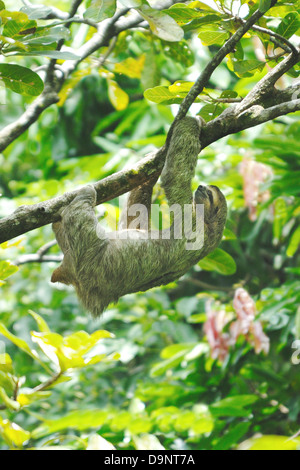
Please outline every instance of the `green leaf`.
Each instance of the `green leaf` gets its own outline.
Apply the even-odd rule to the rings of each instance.
[[[116,81],[109,79],[107,80],[108,88],[108,96],[110,101],[116,110],[120,111],[126,109],[128,105],[129,101],[129,97],[125,91],[121,89]]]
[[[0,387],[0,402],[4,404],[9,410],[14,411],[18,411],[20,408],[20,404],[16,401],[8,397],[8,396],[3,388],[4,387]]]
[[[115,447],[108,441],[102,437],[100,435],[95,433],[95,434],[90,435],[88,439],[88,445],[86,449],[87,450],[107,450],[105,451],[111,450],[115,450]]]
[[[218,248],[209,254],[197,264],[204,270],[211,271],[215,271],[223,275],[233,275],[236,271],[236,264],[233,258],[227,253],[223,249]]]
[[[84,13],[83,16],[86,18],[91,19],[96,22],[99,22],[107,18],[111,18],[114,14],[116,10],[116,0],[92,0],[90,5]]]
[[[39,315],[33,311],[31,310],[29,310],[29,314],[34,318],[37,323],[40,332],[50,332],[50,329],[45,320]]]
[[[259,437],[253,437],[241,443],[238,449],[245,450],[272,450],[276,451],[283,450],[298,450],[300,447],[300,438],[292,438],[287,436],[271,435],[266,435]]]
[[[217,443],[214,447],[214,450],[226,450],[237,444],[240,440],[247,432],[251,424],[250,422],[241,422],[234,426],[223,436],[219,439]]]
[[[236,74],[240,77],[246,76],[250,76],[256,73],[257,72],[261,72],[265,66],[265,63],[255,59],[251,59],[249,60],[233,61],[233,69]]]
[[[108,412],[100,410],[95,409],[93,410],[82,410],[74,411],[65,416],[64,417],[52,420],[48,420],[42,425],[36,428],[32,433],[32,437],[37,438],[66,429],[75,429],[81,431],[91,428],[98,428],[104,424],[108,416]],[[130,413],[129,418],[130,420]]]
[[[141,5],[146,2],[143,0],[120,0],[120,2],[124,7],[129,8],[133,8],[141,6]]]
[[[200,314],[196,314],[192,315],[187,319],[188,323],[196,324],[199,323],[203,323],[207,320],[207,316],[206,313],[198,313]]]
[[[49,398],[53,392],[49,391],[35,391],[32,389],[21,389],[18,395],[17,400],[18,403],[21,407],[31,405],[29,404],[34,403],[39,400]]]
[[[176,22],[175,20],[168,15],[160,11],[156,10],[152,8],[148,5],[144,4],[139,8],[136,9],[142,17],[149,23],[150,28],[153,33],[161,39],[172,42],[176,42],[183,39],[184,33],[180,26]]]
[[[227,228],[225,228],[223,234],[223,238],[221,239],[226,240],[236,240],[237,238],[237,237],[234,232]]]
[[[167,41],[162,51],[165,56],[170,58],[176,62],[180,63],[182,66],[189,67],[194,64],[194,55],[188,43],[184,40],[180,41],[171,43]]]
[[[0,84],[4,84],[8,88],[17,93],[32,96],[36,96],[40,95],[43,90],[44,86],[43,82],[39,75],[27,68],[18,65],[10,64],[0,64]]]
[[[181,80],[174,82],[173,84],[168,87],[170,92],[174,94],[181,93],[187,94],[190,90],[194,84],[194,82],[193,82]]]
[[[98,342],[101,338],[108,338],[112,337],[112,334],[104,330],[98,330],[90,335],[84,331],[79,331],[68,336],[64,337],[58,334],[47,331],[39,332],[31,332],[32,340],[37,343],[44,353],[57,365],[59,365],[61,371],[65,371],[72,368],[84,367],[88,365],[97,363],[107,357],[103,354],[96,355],[87,359],[85,356]]]
[[[208,14],[203,17],[194,19],[187,24],[183,25],[183,30],[186,31],[196,30],[204,26],[205,25],[212,25],[214,22],[216,26],[217,25],[219,24],[221,19],[219,15],[217,13],[213,14]]]
[[[154,365],[151,369],[150,373],[152,377],[156,377],[161,375],[165,373],[172,368],[177,366],[183,361],[184,357],[189,350],[190,349],[182,349],[178,351],[178,352],[168,359],[159,363]]]
[[[58,25],[51,27],[42,27],[37,29],[33,34],[29,34],[25,36],[22,40],[23,43],[29,45],[47,45],[52,43],[57,42],[62,39],[68,39],[70,36],[70,31],[64,26]]]
[[[259,0],[259,5],[258,9],[263,13],[267,11],[270,8],[271,4],[271,0]]]
[[[220,104],[208,104],[204,106],[203,106],[198,114],[207,122],[208,122],[214,119],[222,113],[224,109],[224,106]]]
[[[40,359],[36,351],[32,350],[26,342],[26,341],[14,335],[10,332],[7,329],[1,322],[0,325],[0,333],[14,344],[20,349],[27,353],[27,354],[35,360],[38,361],[41,366],[48,372],[49,372],[48,368]]]
[[[22,56],[40,56],[45,57],[62,60],[79,60],[80,56],[72,52],[66,51],[46,50],[48,49],[42,50],[37,50],[33,49],[29,52],[22,52]]]
[[[229,98],[234,98],[238,97],[238,93],[236,91],[230,90],[226,90],[221,93],[220,98],[231,99]]]
[[[283,228],[288,220],[288,209],[287,204],[284,198],[280,197],[275,200],[274,205],[274,214],[273,229],[274,243],[276,244],[280,241],[282,233]]]
[[[207,27],[203,28],[202,27],[198,36],[204,46],[218,45],[222,46],[228,38],[229,37],[228,32],[221,29],[212,25],[207,25]]]
[[[168,346],[163,349],[160,354],[163,359],[167,359],[172,357],[180,352],[184,353],[185,354],[191,350],[196,344],[197,343],[183,343],[179,344],[176,344]]]
[[[13,371],[13,365],[11,357],[6,353],[0,353],[0,374],[1,372],[1,371],[6,372],[12,373]]]
[[[143,434],[139,436],[133,436],[133,442],[136,450],[165,450],[165,449],[161,444],[156,436],[151,434]]]
[[[32,357],[36,359],[36,355],[32,352],[30,347],[29,346],[23,339],[19,338],[8,331],[6,327],[1,323],[0,324],[0,334],[1,334],[8,339],[19,348],[24,351]]]
[[[17,266],[13,264],[9,261],[3,261],[5,260],[1,261],[0,262],[0,280],[3,280],[10,276],[19,270],[18,266]]]
[[[8,419],[2,420],[4,419],[0,418],[0,433],[4,439],[10,446],[12,445],[21,448],[25,442],[29,440],[31,435],[29,432],[23,429],[18,425],[9,421]]]
[[[295,12],[290,12],[283,18],[281,22],[278,26],[276,32],[287,39],[288,39],[295,34],[298,30],[300,26],[300,17],[299,13]]]
[[[291,238],[286,252],[288,257],[293,257],[298,249],[300,245],[300,226],[298,226],[294,232]]]
[[[295,335],[296,339],[300,339],[300,307],[298,307],[295,319]]]
[[[26,14],[31,19],[41,19],[46,18],[51,12],[52,14],[52,8],[44,5],[36,5],[30,4],[32,5],[28,5],[21,7],[20,11]]]
[[[21,12],[11,12],[3,9],[0,13],[0,17],[4,26],[2,34],[7,37],[14,38],[18,37],[21,35],[32,33],[36,30],[37,25],[36,21],[29,19],[27,15]]]
[[[214,403],[210,406],[210,410],[213,416],[219,417],[222,416],[237,416],[241,417],[249,415],[250,411],[244,408],[256,402],[259,398],[255,395],[235,395],[237,396],[228,397],[224,399]]]
[[[183,4],[177,4],[172,6],[168,9],[162,10],[162,11],[170,16],[180,25],[186,24],[187,23],[196,18],[202,17],[204,13],[193,8],[190,8],[186,5],[182,3]]]
[[[182,99],[179,95],[175,94],[170,91],[168,86],[158,86],[156,87],[147,89],[144,93],[145,98],[156,103],[171,102],[179,98],[181,103]]]
[[[145,60],[145,54],[142,54],[139,58],[135,58],[129,57],[123,61],[115,64],[114,71],[114,72],[118,73],[123,74],[131,78],[141,78],[141,74],[144,66]]]

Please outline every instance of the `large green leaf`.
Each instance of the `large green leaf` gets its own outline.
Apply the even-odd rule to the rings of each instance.
[[[20,11],[26,14],[27,14],[30,19],[41,19],[45,18],[52,12],[52,8],[48,6],[42,5],[38,5],[28,4],[30,5],[23,6]]]
[[[116,10],[116,0],[92,0],[90,5],[84,13],[83,16],[86,18],[94,20],[95,22],[99,22],[102,21],[107,18],[111,18],[114,14]]]
[[[256,402],[259,398],[255,395],[235,395],[237,396],[228,397],[214,403],[210,406],[210,410],[213,416],[219,417],[222,416],[228,416],[245,417],[249,415],[251,411],[247,407]]]
[[[144,4],[139,8],[136,9],[140,14],[149,24],[151,31],[157,36],[161,39],[172,42],[176,42],[183,39],[184,33],[180,26],[176,22],[175,20],[168,15],[160,11],[156,10],[152,8],[148,5]]]
[[[300,26],[300,17],[299,13],[295,12],[290,12],[283,18],[281,22],[278,26],[276,32],[282,36],[288,39],[295,34],[298,30]]]
[[[240,444],[239,449],[244,450],[272,450],[276,451],[283,450],[298,450],[300,447],[300,440],[298,437],[294,438],[291,438],[287,436],[271,435],[265,435],[261,436],[253,437],[244,442]]]
[[[236,74],[240,77],[253,75],[254,74],[258,72],[261,72],[265,66],[265,63],[255,59],[249,59],[251,60],[246,60],[234,61],[233,64],[233,69]]]
[[[19,12],[11,12],[3,9],[0,13],[0,17],[4,26],[2,34],[5,36],[13,38],[20,37],[20,36],[34,32],[36,30],[37,24],[35,20],[31,20],[25,13]]]
[[[66,429],[72,429],[83,430],[96,427],[100,427],[106,420],[108,416],[108,412],[101,410],[77,410],[79,411],[74,411],[65,416],[64,417],[52,420],[48,420],[42,425],[35,429],[32,434],[34,438],[38,438],[48,434]]]
[[[23,44],[34,45],[47,45],[52,43],[57,42],[62,39],[68,39],[70,35],[70,31],[64,26],[60,25],[58,25],[51,27],[44,27],[38,28],[33,34],[29,34],[25,36],[22,40]]]
[[[216,26],[208,24],[205,28],[201,29],[199,34],[198,36],[200,39],[203,45],[206,46],[217,45],[222,46],[224,43],[228,38],[229,37],[228,32],[221,29]]]
[[[233,258],[227,253],[223,249],[218,248],[209,254],[197,264],[204,270],[211,271],[215,271],[223,275],[231,275],[235,273],[236,269],[236,264]]]
[[[16,336],[7,330],[7,328],[1,322],[0,325],[0,334],[2,335],[9,340],[14,344],[20,349],[27,353],[28,355],[37,360],[39,360],[36,352],[31,350],[30,346],[26,343],[26,341]]]
[[[145,91],[144,94],[145,98],[156,103],[169,102],[167,103],[174,102],[175,103],[179,101],[180,103],[183,99],[178,95],[170,91],[168,86],[156,86]]]
[[[0,83],[13,91],[17,93],[26,95],[35,96],[39,95],[43,91],[44,85],[42,80],[38,74],[25,67],[13,64],[0,64]]]
[[[214,450],[225,450],[229,449],[238,442],[239,442],[242,437],[246,434],[251,424],[251,422],[247,421],[248,422],[243,422],[239,423],[231,428],[229,430],[226,434],[219,439],[216,445],[215,447],[214,445]]]

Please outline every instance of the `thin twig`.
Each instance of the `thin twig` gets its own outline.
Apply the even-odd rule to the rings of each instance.
[[[44,382],[33,388],[33,392],[38,392],[43,391],[48,388],[54,383],[55,383],[62,374],[62,371],[59,371]]]
[[[253,30],[267,35],[271,37],[276,39],[276,45],[277,45],[283,49],[290,53],[291,52],[294,54],[298,54],[298,50],[297,49],[290,41],[279,34],[271,30],[257,25],[254,25],[250,28]],[[239,17],[234,17],[235,20],[242,24],[246,24],[246,21]],[[286,48],[284,47],[284,43],[288,47]]]

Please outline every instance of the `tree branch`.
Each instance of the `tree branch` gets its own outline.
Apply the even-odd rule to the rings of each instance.
[[[264,91],[260,94],[256,92],[252,95],[252,100],[248,99],[251,91],[243,101],[227,109],[215,119],[209,122],[203,129],[201,135],[201,146],[204,148],[219,139],[226,136],[255,126],[276,118],[280,116],[295,112],[300,110],[300,99],[297,98],[300,94],[300,82],[281,91],[271,87],[267,93]],[[247,100],[246,106],[243,106],[245,100]]]
[[[225,57],[228,54],[233,51],[236,45],[248,30],[263,16],[265,12],[263,12],[258,9],[253,13],[249,19],[242,24],[242,25],[218,51],[210,62],[206,66],[185,98],[181,104],[179,111],[176,117],[176,121],[182,119],[187,113],[191,105],[202,91],[207,84],[212,74]],[[276,4],[277,0],[271,0],[270,8]]]
[[[57,244],[56,240],[52,240],[41,247],[36,253],[24,255],[21,256],[15,260],[14,259],[14,264],[18,266],[24,264],[36,262],[38,263],[49,262],[61,262],[64,256],[60,255],[46,255],[46,254],[53,246]]]
[[[300,100],[294,98],[300,89],[300,85],[296,84],[282,91],[276,90],[274,86],[277,80],[299,60],[299,53],[291,54],[281,62],[262,79],[242,101],[227,109],[218,117],[204,126],[201,136],[201,144],[202,148],[226,135],[238,132],[277,117],[300,109]],[[236,32],[218,52],[205,68],[184,100],[170,129],[164,146],[156,152],[144,158],[136,166],[129,170],[124,170],[95,183],[94,187],[97,193],[97,205],[119,196],[152,179],[157,179],[163,167],[168,144],[174,123],[185,116],[189,108],[208,81],[213,72],[227,54],[232,51],[236,44],[245,33],[263,14],[258,9]],[[50,200],[29,206],[21,206],[14,213],[0,221],[0,243],[37,228],[59,220],[59,212],[74,199],[78,192],[76,190]],[[82,60],[107,42],[108,38],[114,37],[117,32],[137,24],[141,19],[134,15],[119,21],[114,18],[102,22],[96,34],[81,48]],[[14,132],[14,138],[22,133],[17,127],[26,128],[36,119],[36,113],[40,113],[48,106],[45,101],[48,96],[46,89],[40,98],[41,102],[38,107],[38,98],[18,121],[18,126],[11,125],[9,133]],[[7,128],[0,132],[0,139],[4,139],[2,148],[8,145],[9,137]],[[74,66],[67,61],[63,65],[66,74],[70,73]],[[52,97],[53,103],[57,98],[56,93]],[[272,0],[272,7],[277,1]]]
[[[190,107],[194,102],[199,94],[203,91],[213,73],[227,55],[234,50],[236,45],[244,35],[265,13],[258,9],[252,14],[230,38],[219,50],[204,69],[180,105],[179,110],[173,122],[167,137],[166,146],[169,144],[174,126],[180,120],[185,117]],[[271,0],[269,9],[276,4],[278,0]]]
[[[81,60],[75,61],[66,60],[60,69],[63,73],[60,79],[54,76],[55,71],[56,59],[50,61],[46,75],[45,89],[41,95],[37,97],[18,119],[4,128],[0,132],[0,152],[4,151],[14,140],[25,132],[39,117],[41,113],[53,104],[59,101],[58,93],[64,82],[68,77],[77,67],[81,62],[100,48],[107,45],[111,39],[117,36],[120,32],[137,26],[145,20],[136,12],[132,12],[128,18],[122,18],[130,9],[124,8],[115,13],[113,17],[103,21],[98,24],[93,24],[93,26],[97,25],[97,31],[88,42],[78,49],[78,54]],[[72,16],[74,16],[81,1],[74,0],[70,12],[65,19],[69,19],[72,23]],[[175,2],[171,0],[166,0],[160,5],[160,9],[167,8]]]
[[[0,244],[15,237],[37,228],[59,220],[59,212],[74,199],[78,193],[79,189],[70,192],[68,192],[63,195],[37,204],[21,206],[9,216],[0,220]],[[97,193],[97,204],[103,203],[121,195],[148,181],[153,178],[158,178],[164,163],[164,150],[162,149],[157,152],[149,155],[131,169],[127,170],[123,170],[98,182],[93,185]]]

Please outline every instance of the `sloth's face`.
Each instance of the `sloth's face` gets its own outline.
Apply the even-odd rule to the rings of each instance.
[[[196,204],[204,204],[204,216],[206,221],[212,220],[217,217],[226,210],[226,202],[225,198],[223,194],[218,187],[213,185],[205,186],[200,185],[196,190],[194,199]]]

